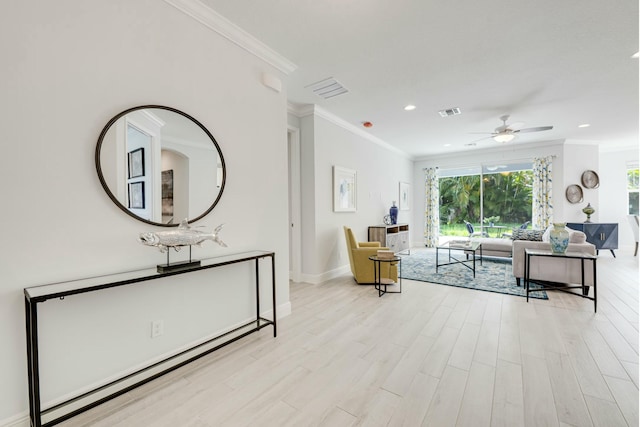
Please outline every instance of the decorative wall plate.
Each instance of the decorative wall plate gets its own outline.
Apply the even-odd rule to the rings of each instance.
[[[573,184],[575,185],[569,185],[566,189],[566,190],[565,194],[568,201],[573,204],[582,202],[583,200],[583,193],[582,188],[578,185]]]
[[[585,188],[590,189],[597,188],[599,185],[599,178],[596,172],[591,170],[587,170],[583,172],[581,179],[582,184]]]

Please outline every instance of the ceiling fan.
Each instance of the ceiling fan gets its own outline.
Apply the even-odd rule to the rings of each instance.
[[[476,141],[492,138],[496,141],[504,143],[512,141],[519,133],[523,133],[544,131],[553,129],[553,126],[548,126],[536,127],[520,129],[520,127],[524,125],[524,123],[520,122],[509,124],[506,123],[510,116],[511,115],[504,115],[499,118],[504,124],[494,129],[496,130],[490,136]]]

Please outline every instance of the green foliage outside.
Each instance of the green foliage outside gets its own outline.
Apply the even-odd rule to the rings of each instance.
[[[639,184],[640,178],[639,169],[637,168],[635,169],[628,169],[627,172],[627,188],[630,190],[638,190],[639,188]]]
[[[531,220],[532,212],[532,188],[533,174],[531,170],[483,175],[484,214],[485,220],[480,218],[480,175],[441,178],[439,182],[440,200],[440,235],[468,235],[463,221],[471,222],[479,232],[481,220],[485,224],[493,222],[497,225],[508,227],[507,231],[524,223]]]
[[[462,236],[467,237],[469,234],[464,223],[460,224],[449,224],[451,225],[443,224],[440,225],[440,236]],[[501,237],[502,233],[511,233],[512,229],[520,227],[523,223],[502,223],[501,221],[500,225],[506,227],[500,230],[489,228],[485,228],[485,230],[489,235],[491,237]],[[480,231],[480,224],[473,224],[474,227],[474,231]],[[528,228],[531,228],[530,224]]]
[[[628,213],[632,215],[638,215],[639,211],[639,192],[638,194],[640,177],[639,176],[639,168],[629,169],[628,168],[627,173],[628,206]]]

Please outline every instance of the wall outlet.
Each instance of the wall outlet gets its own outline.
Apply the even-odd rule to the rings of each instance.
[[[156,320],[151,322],[151,338],[155,338],[160,336],[164,334],[164,324],[163,320]]]

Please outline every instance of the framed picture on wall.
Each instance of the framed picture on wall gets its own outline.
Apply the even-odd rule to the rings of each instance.
[[[410,183],[400,182],[399,185],[399,210],[410,210]]]
[[[131,179],[132,178],[141,177],[145,175],[144,153],[144,148],[141,147],[128,153],[128,178]]]
[[[357,208],[357,171],[338,166],[333,166],[333,212],[356,212]]]
[[[132,209],[145,209],[145,194],[144,181],[137,182],[129,183],[128,190],[128,207]]]

